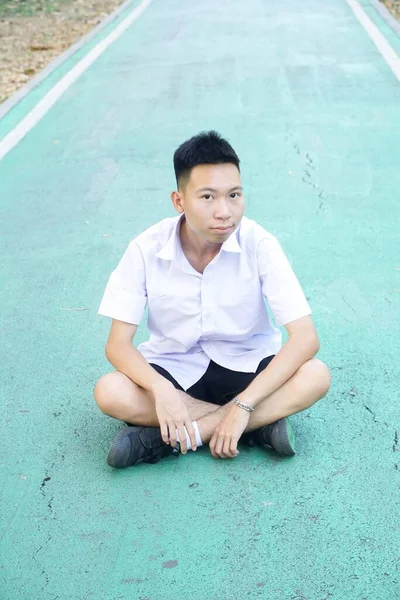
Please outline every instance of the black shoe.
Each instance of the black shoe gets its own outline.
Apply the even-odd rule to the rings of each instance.
[[[107,464],[112,467],[117,468],[122,468],[135,465],[142,463],[156,463],[162,458],[170,454],[178,456],[180,452],[179,442],[176,448],[164,443],[162,439],[160,429],[152,427],[129,426],[120,430],[112,443],[107,459]]]
[[[282,418],[276,422],[251,432],[244,434],[241,439],[245,443],[250,446],[256,445],[268,449],[274,450],[279,454],[285,456],[291,456],[295,455],[295,439],[293,429],[288,418]]]

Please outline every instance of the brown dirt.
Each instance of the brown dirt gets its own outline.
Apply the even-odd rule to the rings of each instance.
[[[380,0],[388,7],[392,14],[400,20],[400,0]]]
[[[22,10],[22,0],[15,0],[4,2],[0,2],[0,102],[4,101],[51,61],[89,31],[116,8],[124,0],[75,0],[63,1],[57,0],[51,5],[39,2],[33,8],[31,0],[25,0]]]

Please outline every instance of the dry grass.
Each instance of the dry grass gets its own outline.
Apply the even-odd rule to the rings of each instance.
[[[116,8],[123,0],[49,0],[0,0],[0,103],[24,84],[51,61],[89,31]]]
[[[396,18],[400,20],[400,0],[380,0],[388,7],[391,12]]]

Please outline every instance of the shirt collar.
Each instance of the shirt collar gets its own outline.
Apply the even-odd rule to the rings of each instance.
[[[177,238],[179,234],[180,225],[184,217],[184,212],[177,220],[174,228],[173,229],[167,242],[160,250],[156,255],[156,257],[168,260],[172,260],[176,257]]]
[[[222,245],[221,249],[227,252],[240,253],[242,252],[242,248],[240,246],[238,239],[238,232],[240,228],[240,224],[229,237]]]
[[[156,255],[159,258],[168,260],[172,260],[176,257],[177,240],[179,233],[181,223],[184,218],[184,212],[178,219],[174,228],[167,242]],[[221,249],[226,252],[241,253],[242,250],[239,244],[238,237],[239,226],[222,245]]]

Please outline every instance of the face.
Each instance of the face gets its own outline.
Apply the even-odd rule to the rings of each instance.
[[[172,192],[171,198],[175,207],[180,213],[185,212],[186,222],[191,232],[203,240],[212,243],[223,243],[239,224],[243,216],[245,203],[239,170],[233,163],[212,165],[198,165],[192,169],[189,180],[185,187],[177,192]]]

